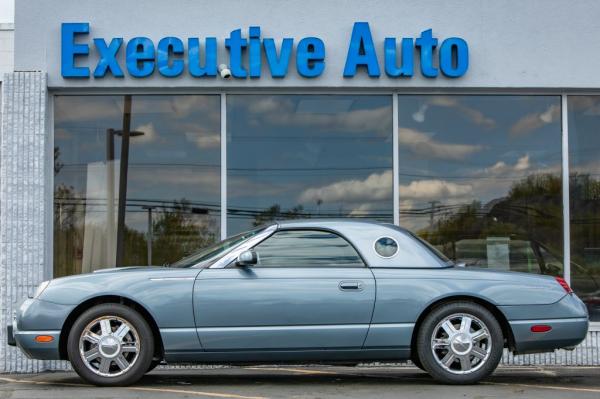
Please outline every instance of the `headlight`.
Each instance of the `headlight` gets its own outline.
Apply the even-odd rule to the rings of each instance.
[[[34,299],[39,297],[45,289],[46,289],[50,282],[50,280],[49,280],[41,283],[37,288],[33,296]]]

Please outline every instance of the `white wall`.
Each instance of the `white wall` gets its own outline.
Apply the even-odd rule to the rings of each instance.
[[[4,23],[0,23],[0,82],[2,81],[4,73],[13,71],[14,63],[14,28],[13,24]]]
[[[14,9],[15,1],[13,0],[0,0],[0,23],[13,23],[14,21]]]
[[[600,0],[505,0],[501,1],[483,0],[326,0],[281,1],[277,0],[231,0],[224,2],[209,0],[180,0],[175,2],[160,0],[131,1],[115,0],[96,1],[88,0],[29,0],[16,3],[16,69],[21,70],[47,70],[50,87],[176,87],[191,88],[214,87],[239,87],[414,88],[600,88],[600,23]],[[250,25],[261,25],[263,36],[276,38],[291,37],[297,41],[304,36],[317,36],[325,40],[327,70],[318,79],[301,78],[292,67],[286,78],[277,80],[266,76],[256,79],[222,81],[218,78],[194,79],[188,75],[170,79],[155,74],[149,78],[63,80],[60,74],[60,27],[62,22],[91,22],[91,37],[123,37],[148,36],[156,42],[164,36],[173,35],[181,38],[215,36],[219,39],[219,57],[227,56],[222,43],[232,29],[241,28],[246,35]],[[465,77],[454,79],[444,78],[428,79],[418,76],[409,79],[369,78],[363,73],[351,79],[344,79],[342,73],[352,26],[355,21],[369,21],[383,66],[383,41],[386,36],[401,37],[415,37],[430,27],[439,39],[457,35],[468,41],[470,52],[470,67]]]

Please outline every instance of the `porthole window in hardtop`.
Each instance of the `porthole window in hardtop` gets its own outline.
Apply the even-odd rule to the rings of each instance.
[[[389,237],[380,237],[374,244],[374,249],[378,255],[385,258],[389,258],[397,254],[398,248],[398,244],[393,238]]]

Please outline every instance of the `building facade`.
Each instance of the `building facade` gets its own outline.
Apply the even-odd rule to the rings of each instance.
[[[398,223],[425,238],[452,259],[472,267],[564,276],[588,307],[593,322],[588,338],[575,352],[515,357],[506,353],[504,363],[597,365],[600,361],[600,135],[600,44],[592,40],[600,35],[600,2],[548,0],[485,2],[475,0],[402,2],[387,0],[367,2],[334,0],[293,2],[232,0],[226,3],[184,0],[174,4],[151,0],[140,3],[109,0],[100,3],[87,0],[33,0],[16,3],[14,68],[3,76],[0,169],[0,325],[6,325],[16,304],[43,280],[116,266],[168,264],[200,247],[274,219],[352,217]],[[33,362],[7,346],[4,328],[0,330],[0,371],[33,371],[66,367],[62,362]]]

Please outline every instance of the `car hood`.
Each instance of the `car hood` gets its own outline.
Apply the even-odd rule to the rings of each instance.
[[[39,299],[60,304],[76,304],[93,296],[110,295],[133,297],[139,296],[145,292],[154,295],[158,285],[157,281],[170,282],[177,284],[184,284],[187,288],[192,289],[194,279],[201,270],[194,268],[174,268],[162,267],[134,266],[132,267],[125,267],[102,269],[95,272],[62,277],[51,280],[47,287],[40,295]]]
[[[125,267],[116,267],[100,269],[93,271],[93,273],[106,273],[125,272],[140,271],[138,270],[149,271],[154,271],[169,270],[169,268],[164,266],[129,266]]]

